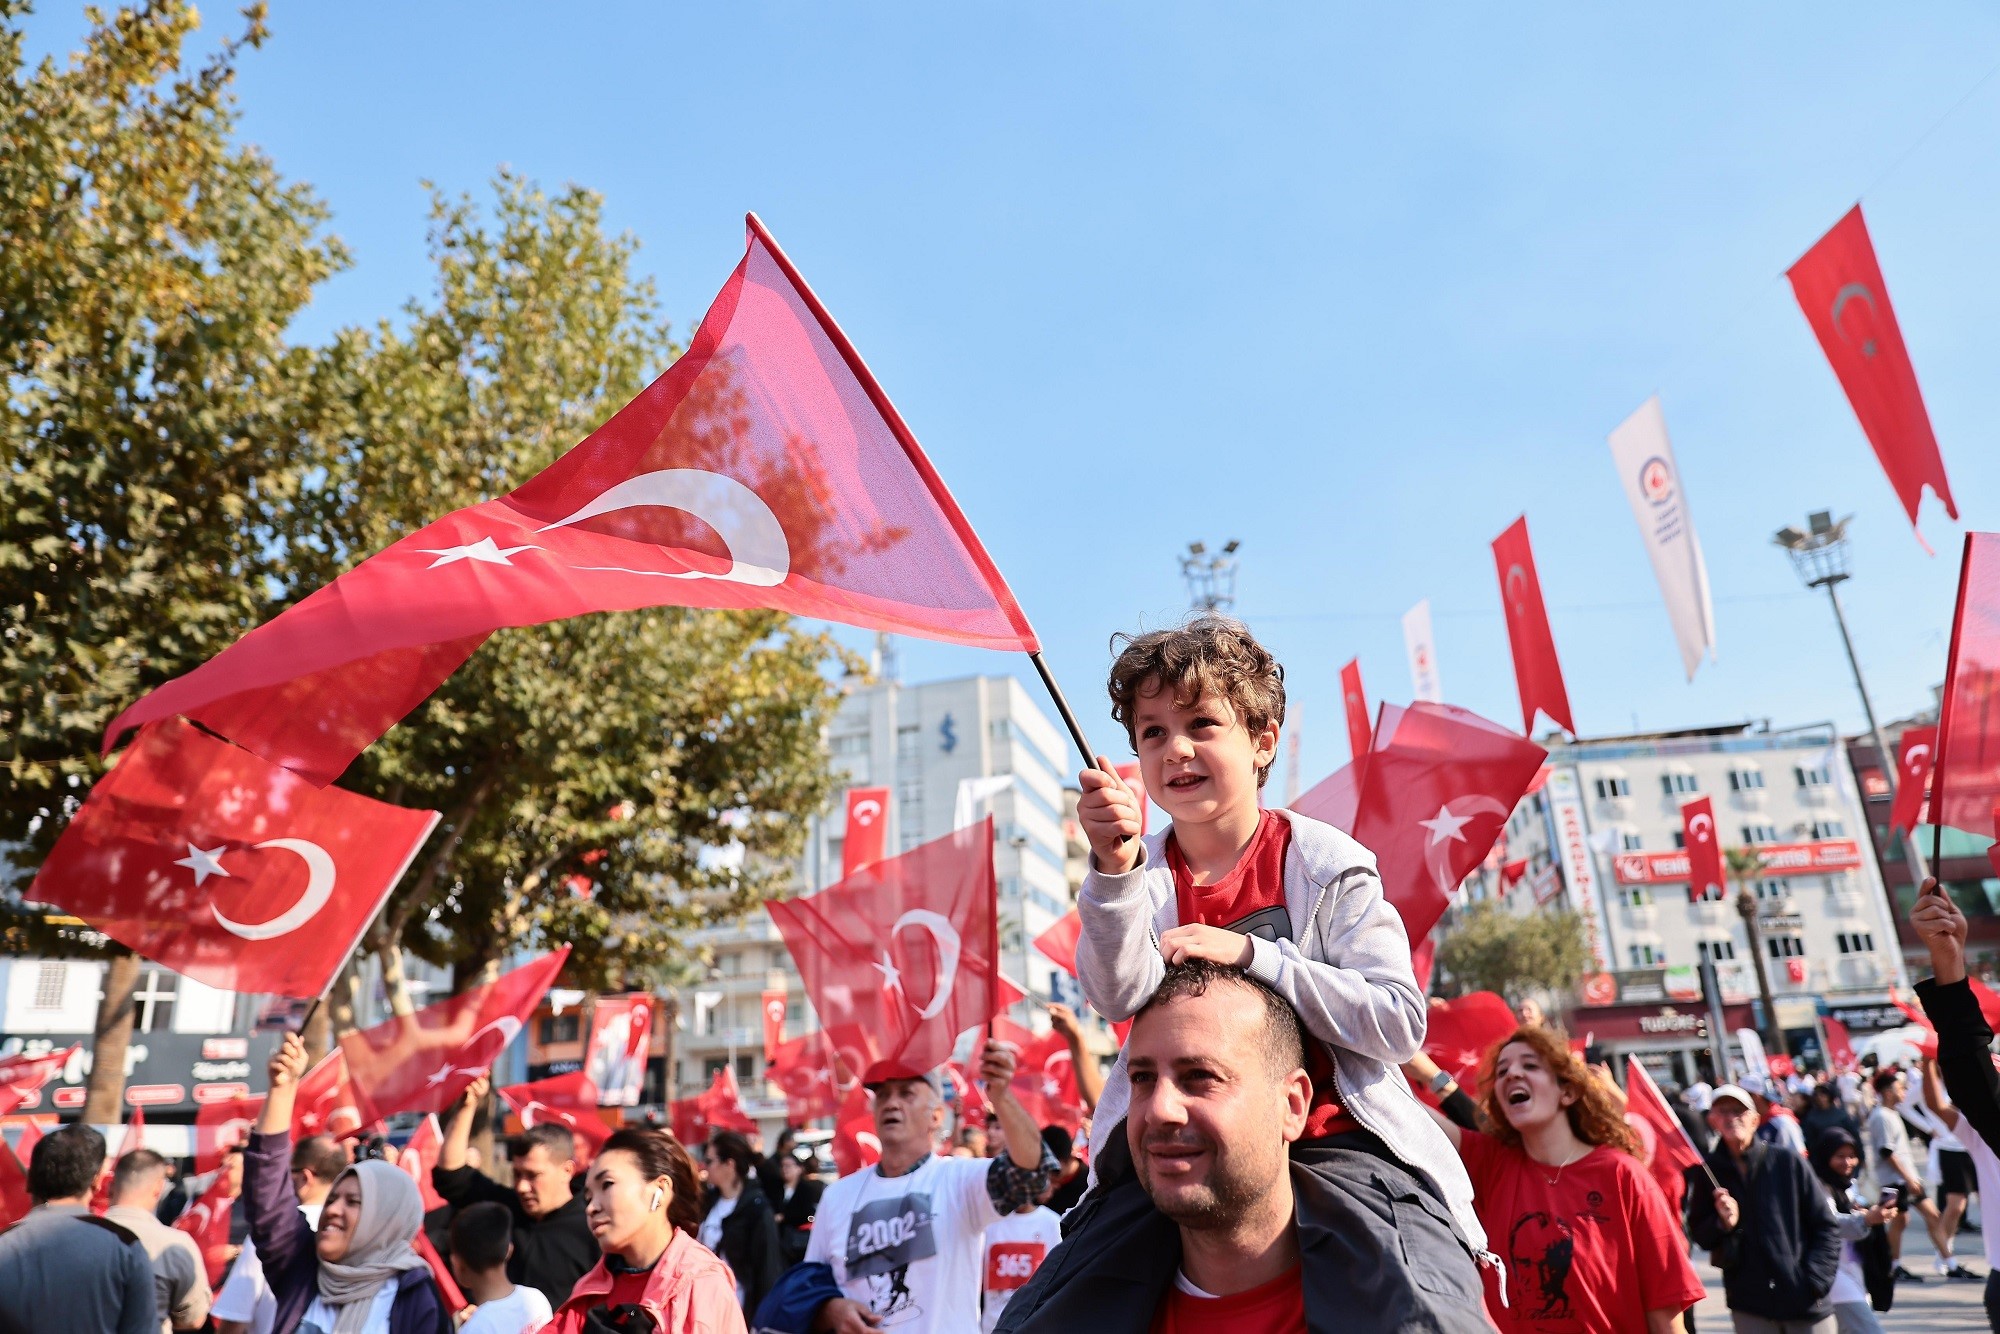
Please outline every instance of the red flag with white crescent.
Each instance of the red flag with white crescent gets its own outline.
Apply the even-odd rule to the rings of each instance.
[[[371,1028],[344,1035],[339,1043],[362,1121],[380,1120],[401,1111],[442,1112],[476,1076],[489,1072],[503,1050],[513,1041],[557,976],[570,951],[567,944],[485,984],[406,1015],[394,1016]]]
[[[872,1117],[872,1098],[864,1089],[856,1087],[843,1101],[836,1115],[835,1133],[830,1145],[838,1176],[845,1177],[880,1160],[881,1148]]]
[[[842,880],[850,877],[866,866],[882,860],[886,851],[887,817],[890,791],[887,787],[848,788],[845,805],[846,823],[842,846]]]
[[[343,1050],[337,1047],[302,1076],[295,1099],[291,1131],[294,1142],[309,1136],[323,1134],[342,1140],[358,1134],[367,1122],[358,1107],[355,1092],[347,1074],[347,1060]]]
[[[768,1063],[767,1078],[781,1088],[787,1100],[787,1119],[797,1125],[834,1114],[839,1108],[840,1094],[835,1069],[835,1056],[831,1042],[823,1032],[813,1032],[779,1043]]]
[[[67,1063],[80,1048],[74,1045],[64,1050],[36,1056],[16,1055],[0,1059],[0,1116],[9,1115],[24,1104],[34,1106],[39,1104],[39,1092]]]
[[[1349,661],[1340,671],[1347,729],[1350,742],[1351,760],[1358,760],[1369,752],[1372,742],[1370,718],[1357,657]]]
[[[959,1034],[985,1021],[998,1010],[991,817],[876,864],[810,897],[769,902],[766,907],[787,945],[823,1027],[835,1034],[852,1027],[874,1046],[873,1059],[892,1059],[926,1071],[945,1062]]]
[[[1937,727],[1909,727],[1900,736],[1896,757],[1897,787],[1892,806],[1890,825],[1894,831],[1912,831],[1921,821],[1936,749]]]
[[[194,1128],[194,1173],[201,1175],[214,1171],[230,1149],[247,1144],[265,1100],[263,1094],[201,1104],[196,1110]]]
[[[1720,898],[1725,882],[1724,862],[1710,796],[1703,796],[1682,806],[1684,846],[1689,860],[1689,902],[1701,901],[1712,888]]]
[[[1039,643],[1007,584],[915,439],[855,351],[754,216],[745,255],[700,323],[690,347],[664,374],[591,435],[509,494],[444,516],[375,554],[191,672],[159,687],[112,721],[106,744],[129,728],[180,713],[272,761],[325,783],[440,684],[493,631],[596,612],[664,606],[762,608],[981,648],[1034,651]]]
[[[1794,293],[1914,529],[1924,486],[1929,486],[1953,519],[1958,517],[1941,455],[1859,203],[1787,270]]]
[[[325,990],[439,818],[437,812],[399,808],[335,788],[322,788],[175,717],[148,727],[95,785],[42,864],[28,897],[61,907],[148,958],[218,989],[314,997]]]
[[[783,1040],[783,1032],[787,1014],[787,993],[783,990],[765,990],[760,999],[765,1059],[767,1063],[775,1060],[778,1049]]]
[[[172,1227],[193,1237],[203,1256],[208,1281],[212,1289],[219,1286],[229,1267],[230,1229],[231,1215],[236,1196],[228,1193],[229,1182],[219,1177],[203,1195],[185,1209]]]
[[[1957,601],[1940,710],[1930,792],[1931,822],[1989,838],[1996,837],[1995,803],[2000,803],[2000,534],[1976,532],[1965,535]]]
[[[578,1154],[580,1162],[593,1156],[613,1131],[598,1112],[599,1092],[584,1071],[577,1071],[522,1084],[501,1087],[496,1090],[525,1128],[553,1122],[567,1127],[587,1150]]]
[[[1522,516],[1492,543],[1501,588],[1507,628],[1524,719],[1523,734],[1533,734],[1536,712],[1543,712],[1566,731],[1575,734],[1571,711],[1532,551],[1526,519]]]
[[[653,999],[647,992],[599,996],[595,999],[585,1058],[585,1069],[602,1105],[635,1106],[640,1101],[652,1036]]]

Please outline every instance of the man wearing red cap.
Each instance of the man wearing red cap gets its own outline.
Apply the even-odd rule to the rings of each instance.
[[[1058,1164],[1043,1144],[1039,1127],[1011,1091],[1017,1054],[1009,1043],[987,1041],[980,1069],[992,1115],[1004,1137],[1005,1153],[991,1159],[940,1157],[936,1151],[946,1118],[940,1075],[880,1061],[866,1071],[880,1161],[827,1187],[815,1216],[806,1261],[828,1263],[844,1296],[824,1303],[813,1322],[814,1331],[855,1334],[893,1324],[900,1334],[979,1334],[982,1240],[985,1228],[1034,1199],[1050,1182]]]

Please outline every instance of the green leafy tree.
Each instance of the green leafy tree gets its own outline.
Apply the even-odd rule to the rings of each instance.
[[[99,771],[98,735],[116,711],[146,689],[195,665],[268,616],[288,593],[290,539],[314,524],[320,500],[312,490],[315,355],[286,343],[283,332],[318,284],[346,262],[342,247],[322,231],[327,210],[305,186],[287,182],[257,149],[235,142],[231,84],[238,55],[265,38],[261,4],[246,12],[246,29],[197,69],[183,69],[182,48],[197,21],[191,5],[164,0],[101,16],[67,63],[25,64],[22,3],[0,0],[0,344],[8,378],[0,450],[0,715],[5,731],[0,821],[9,949],[83,953],[103,944],[67,921],[21,909],[17,893]],[[88,1118],[116,1120],[136,961],[118,952],[99,1018]]]
[[[1583,919],[1567,909],[1519,914],[1494,901],[1474,902],[1456,913],[1449,929],[1440,934],[1436,965],[1459,993],[1481,990],[1494,991],[1515,1002],[1536,991],[1572,992],[1589,967],[1590,959]]]
[[[576,948],[572,980],[632,986],[673,955],[681,929],[741,913],[788,882],[806,833],[803,814],[823,806],[832,786],[821,736],[839,699],[830,668],[848,664],[833,641],[777,613],[663,609],[591,616],[497,633],[409,720],[364,754],[342,784],[397,802],[441,809],[445,823],[367,938],[382,961],[393,1006],[403,1007],[397,946],[454,968],[459,986],[487,977],[507,949],[567,942]],[[342,336],[328,359],[327,377],[350,406],[346,429],[326,447],[330,486],[343,500],[319,555],[328,576],[354,556],[377,550],[443,513],[511,488],[539,471],[639,391],[673,351],[650,284],[632,274],[633,240],[604,234],[598,196],[574,186],[552,197],[503,172],[489,213],[464,200],[434,200],[431,244],[438,289],[395,324]],[[720,455],[733,449],[737,415],[727,391],[684,414]]]

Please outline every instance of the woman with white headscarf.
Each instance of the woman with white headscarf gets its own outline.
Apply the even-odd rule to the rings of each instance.
[[[412,1246],[424,1214],[418,1187],[405,1173],[385,1162],[368,1159],[348,1167],[335,1181],[323,1205],[317,1233],[307,1227],[290,1174],[292,1112],[298,1084],[307,1066],[305,1049],[296,1034],[288,1034],[269,1064],[270,1091],[245,1154],[245,1192],[251,1231],[277,1310],[272,1334],[448,1334],[451,1325],[429,1267]]]

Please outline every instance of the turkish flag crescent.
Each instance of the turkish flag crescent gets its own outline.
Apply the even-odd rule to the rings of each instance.
[[[1995,803],[2000,800],[2000,533],[1966,533],[1957,601],[1940,712],[1931,785],[1931,822],[1990,838],[1995,836]]]
[[[40,1091],[42,1087],[62,1069],[80,1047],[74,1045],[62,1051],[38,1056],[17,1055],[0,1059],[0,1116],[10,1115]]]
[[[291,1131],[294,1142],[312,1135],[324,1134],[343,1139],[353,1136],[367,1123],[358,1106],[354,1089],[348,1078],[346,1055],[337,1047],[302,1077],[295,1100]]]
[[[227,1194],[229,1183],[224,1179],[217,1179],[199,1199],[189,1205],[172,1226],[192,1236],[202,1254],[210,1288],[218,1287],[228,1267],[229,1231],[235,1196]]]
[[[1351,758],[1358,759],[1366,755],[1371,747],[1371,727],[1358,659],[1351,659],[1340,672]]]
[[[1684,844],[1689,860],[1688,901],[1695,902],[1704,898],[1711,887],[1721,897],[1724,885],[1724,864],[1710,796],[1703,796],[1682,806]]]
[[[197,1176],[216,1170],[228,1149],[246,1144],[265,1100],[263,1094],[201,1104],[196,1111],[194,1133],[194,1171]]]
[[[849,878],[864,867],[882,860],[886,850],[887,816],[891,790],[886,787],[848,788],[846,796],[846,823],[842,846],[842,879]]]
[[[1936,751],[1937,727],[1908,727],[1899,738],[1896,760],[1897,787],[1892,806],[1890,825],[1892,830],[1911,831],[1921,821],[1925,799]]]
[[[599,1092],[584,1070],[522,1084],[502,1087],[496,1090],[526,1129],[538,1124],[555,1123],[563,1125],[588,1147],[588,1152],[579,1155],[579,1163],[591,1157],[613,1131],[598,1112]]]
[[[1924,486],[1928,485],[1954,520],[1958,516],[1938,446],[1860,207],[1856,205],[1787,271],[1794,293],[1914,529]]]
[[[927,1072],[946,1060],[958,1035],[997,1012],[995,885],[992,856],[993,823],[990,817],[898,856],[882,861],[810,897],[766,904],[793,957],[823,1027],[834,1032],[851,1028],[867,1038],[879,1055]]]
[[[111,722],[105,745],[130,728],[181,713],[268,759],[324,784],[448,677],[492,631],[602,611],[667,606],[762,608],[983,648],[1036,652],[1040,646],[1016,600],[921,448],[849,343],[753,215],[746,250],[679,361],[599,429],[512,493],[441,517],[356,566],[193,671],[156,689]]]
[[[783,1090],[787,1100],[787,1119],[796,1125],[833,1114],[838,1110],[840,1096],[833,1069],[835,1057],[831,1044],[821,1031],[780,1042],[768,1063],[766,1076]]]
[[[787,1009],[787,996],[784,990],[767,990],[762,993],[761,1002],[765,1059],[767,1063],[775,1060],[777,1051],[782,1042]]]
[[[440,817],[435,811],[409,810],[310,782],[176,718],[148,726],[93,788],[41,866],[27,897],[63,908],[145,956],[219,990],[315,997],[324,991]]]
[[[1574,736],[1575,728],[1532,551],[1526,519],[1522,516],[1492,543],[1501,588],[1507,628],[1524,718],[1523,733],[1532,735],[1538,709]]]
[[[407,1015],[395,1016],[371,1028],[342,1036],[340,1046],[363,1123],[404,1111],[439,1112],[449,1106],[476,1075],[489,1071],[552,984],[568,956],[570,947],[564,946],[487,983]]]
[[[1353,809],[1352,825],[1345,831],[1374,852],[1386,900],[1396,909],[1413,944],[1427,936],[1467,876],[1480,866],[1548,755],[1542,747],[1465,709],[1419,701],[1405,708],[1383,705]]]

